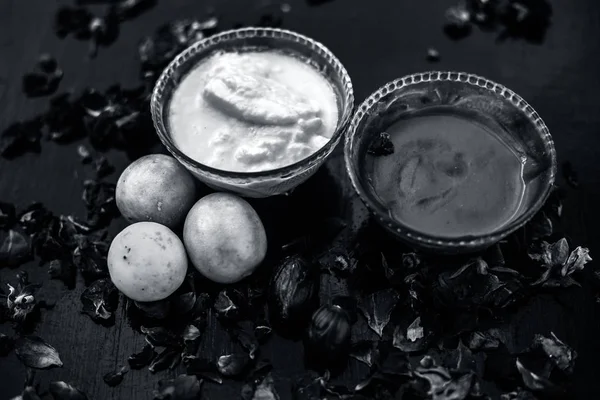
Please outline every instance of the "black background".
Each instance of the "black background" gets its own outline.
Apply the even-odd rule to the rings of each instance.
[[[311,7],[303,0],[288,0],[292,10],[284,16],[283,27],[311,36],[331,49],[345,65],[353,81],[357,103],[387,81],[414,72],[436,69],[464,71],[479,74],[509,87],[526,99],[545,120],[554,138],[560,162],[570,160],[579,175],[580,188],[569,189],[563,213],[570,244],[590,247],[593,259],[600,245],[596,230],[600,209],[600,116],[600,3],[596,0],[555,0],[552,24],[541,46],[520,40],[496,41],[497,33],[476,31],[464,40],[452,41],[443,34],[444,12],[453,0],[402,1],[398,0],[337,0]],[[120,39],[92,60],[87,58],[87,43],[70,39],[58,40],[51,30],[56,6],[70,3],[47,0],[1,0],[0,5],[0,130],[18,118],[27,118],[46,109],[47,99],[27,99],[21,92],[20,77],[32,68],[40,52],[54,54],[66,74],[59,90],[79,91],[89,85],[101,89],[116,82],[134,87],[138,80],[137,42],[162,23],[181,17],[202,17],[210,5],[219,13],[222,30],[238,23],[253,25],[265,11],[265,1],[235,0],[166,0],[139,18],[122,24]],[[120,307],[115,327],[101,328],[79,312],[82,285],[69,292],[58,282],[45,283],[42,296],[58,302],[54,310],[44,312],[36,333],[58,348],[65,367],[37,374],[43,388],[51,380],[67,380],[87,393],[91,399],[149,399],[158,380],[176,372],[151,374],[146,370],[130,372],[120,386],[111,390],[102,380],[103,374],[126,362],[127,356],[143,347],[144,336],[134,333],[125,321]],[[515,316],[513,330],[518,341],[528,342],[532,334],[552,331],[579,351],[574,380],[578,399],[600,398],[600,368],[597,364],[600,353],[600,320],[589,283],[584,282],[584,288],[563,293],[560,303],[550,298],[536,299]],[[28,154],[14,161],[0,160],[0,199],[22,207],[35,200],[45,203],[54,213],[85,215],[81,198],[82,182],[91,172],[82,168],[74,147],[44,143],[41,155]],[[265,221],[270,241],[279,242],[279,229],[312,205],[324,214],[345,216],[357,224],[364,219],[364,210],[349,188],[338,149],[326,167],[287,200],[253,202]],[[273,338],[262,351],[274,364],[282,399],[289,399],[289,377],[302,371],[302,345]],[[0,360],[0,398],[11,398],[21,391],[26,370],[13,354]],[[203,392],[211,399],[231,399],[239,397],[239,386],[206,384]],[[231,343],[220,340],[220,328],[209,325],[205,350],[215,356],[227,350]],[[47,280],[46,270],[33,263],[27,267],[33,281]],[[107,156],[120,172],[129,162],[123,153],[114,152]],[[364,370],[354,361],[344,377],[349,383],[357,381]],[[439,49],[442,61],[433,65],[425,59],[428,47]],[[13,280],[15,271],[0,268],[0,279],[4,282]],[[126,225],[120,219],[111,228],[115,233]],[[3,325],[0,331],[9,334],[11,326]]]

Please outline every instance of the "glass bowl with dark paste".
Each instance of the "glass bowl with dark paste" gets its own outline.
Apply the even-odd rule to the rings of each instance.
[[[265,197],[287,193],[313,175],[333,151],[341,139],[350,121],[354,104],[353,90],[349,76],[342,64],[325,46],[305,36],[286,30],[271,28],[243,28],[213,35],[194,44],[182,52],[168,65],[155,85],[151,101],[151,112],[156,130],[163,144],[193,175],[213,189],[231,192],[247,197]]]
[[[548,129],[536,111],[524,100],[510,89],[479,76],[461,72],[425,72],[402,77],[386,84],[373,93],[358,107],[349,127],[344,148],[346,168],[355,190],[375,218],[386,230],[414,247],[431,252],[455,254],[476,252],[496,243],[528,222],[542,206],[552,190],[557,167],[555,148]]]

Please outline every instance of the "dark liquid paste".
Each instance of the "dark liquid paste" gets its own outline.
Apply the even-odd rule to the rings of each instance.
[[[446,114],[416,115],[397,121],[385,131],[390,134],[395,149],[392,155],[372,158],[372,184],[376,194],[388,207],[393,217],[417,231],[441,237],[456,237],[490,233],[504,225],[514,218],[520,206],[524,192],[523,169],[524,161],[488,127],[473,120],[464,117]]]

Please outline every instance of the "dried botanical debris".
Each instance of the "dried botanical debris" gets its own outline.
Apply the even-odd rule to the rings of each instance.
[[[31,119],[13,123],[4,129],[0,135],[0,155],[8,159],[12,159],[29,152],[37,153],[41,153],[41,145],[43,121],[39,116]]]
[[[579,246],[570,252],[567,239],[563,238],[551,244],[544,241],[532,247],[529,253],[530,258],[540,263],[543,272],[539,278],[531,285],[539,285],[543,287],[560,287],[579,286],[579,283],[571,276],[574,272],[582,270],[587,263],[592,260],[589,254],[589,249]]]
[[[389,288],[365,296],[360,302],[359,307],[366,318],[371,329],[381,337],[384,329],[387,325],[390,319],[392,311],[396,306],[399,300],[399,295],[396,290]]]
[[[521,39],[538,44],[542,42],[551,23],[552,7],[548,0],[470,0],[461,2],[449,8],[446,12],[446,22],[445,30],[449,37],[457,40],[468,36],[474,26],[478,26],[484,30],[497,31],[499,40],[503,40],[508,38]]]
[[[152,82],[156,80],[164,67],[180,52],[187,47],[196,42],[211,34],[217,29],[219,22],[217,18],[213,16],[203,20],[195,20],[189,19],[177,20],[159,27],[154,34],[143,39],[139,45],[138,50],[139,58],[142,65],[142,77]]]
[[[199,380],[195,375],[180,375],[174,379],[162,380],[158,381],[158,389],[154,391],[154,400],[195,400],[200,398],[202,380]]]
[[[373,141],[369,146],[368,153],[375,156],[386,156],[394,153],[394,145],[391,140],[390,135],[386,132],[381,132]]]
[[[45,96],[55,93],[63,77],[63,71],[59,67],[57,61],[48,54],[42,54],[39,59],[34,70],[23,75],[22,82],[22,88],[24,93],[29,97],[36,97]]]
[[[27,272],[22,271],[17,274],[18,282],[15,287],[7,283],[9,292],[6,296],[6,308],[8,311],[10,319],[18,323],[23,323],[38,309],[39,303],[36,293],[41,286],[42,285],[30,283]],[[0,297],[4,297],[1,291],[0,293]]]
[[[41,338],[37,336],[25,336],[17,339],[15,346],[15,352],[17,356],[25,366],[32,368],[41,369],[56,367],[62,367],[63,365],[58,352],[55,348],[47,343]]]
[[[129,366],[133,369],[137,370],[145,367],[149,365],[156,356],[157,354],[154,349],[154,347],[150,344],[146,344],[142,350],[138,353],[131,354],[128,359]]]
[[[49,390],[51,394],[55,400],[87,400],[88,398],[86,394],[80,390],[68,383],[63,381],[56,381],[49,384]]]
[[[84,290],[80,297],[82,304],[82,312],[88,315],[96,322],[103,324],[114,324],[114,313],[118,304],[119,295],[118,291],[112,282],[107,277],[94,282]]]
[[[126,366],[122,366],[124,367],[120,367],[117,371],[110,372],[105,374],[103,377],[104,382],[109,386],[112,387],[119,385],[123,380],[125,375],[129,370]]]
[[[30,239],[22,233],[16,230],[10,229],[8,232],[0,231],[0,266],[17,267],[26,262],[32,259],[33,255]]]

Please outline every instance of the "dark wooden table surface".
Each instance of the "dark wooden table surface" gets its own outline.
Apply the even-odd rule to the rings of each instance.
[[[406,1],[362,0],[339,0],[312,7],[303,0],[288,0],[292,10],[284,16],[283,27],[300,32],[323,42],[341,59],[352,77],[358,103],[383,83],[406,74],[429,69],[459,70],[479,74],[506,85],[524,97],[544,118],[554,137],[560,161],[569,160],[579,174],[580,188],[569,189],[564,210],[564,217],[570,242],[590,247],[593,258],[600,250],[600,237],[596,233],[600,215],[600,50],[600,4],[595,0],[553,1],[554,11],[551,26],[542,45],[519,40],[496,43],[496,34],[476,30],[465,40],[451,41],[442,31],[445,10],[453,0]],[[0,129],[19,118],[26,118],[46,109],[47,99],[27,99],[21,92],[20,80],[23,73],[30,70],[42,51],[55,55],[65,73],[60,91],[72,89],[76,92],[88,86],[103,88],[115,82],[133,86],[138,80],[137,42],[161,24],[180,17],[201,16],[209,5],[220,14],[222,27],[230,27],[237,22],[253,24],[263,11],[257,7],[258,1],[242,0],[166,0],[138,18],[122,25],[120,38],[113,46],[101,50],[96,60],[87,59],[87,43],[69,39],[59,40],[52,32],[53,16],[58,4],[70,2],[41,0],[1,0],[0,5]],[[158,380],[174,373],[163,372],[152,375],[145,370],[129,372],[121,386],[111,389],[102,380],[103,374],[126,362],[128,356],[142,347],[144,339],[126,324],[121,305],[115,326],[108,328],[99,327],[80,311],[81,284],[73,291],[66,290],[59,281],[44,284],[43,293],[46,298],[57,301],[55,309],[43,313],[36,332],[59,350],[65,367],[39,373],[38,378],[43,384],[53,380],[69,381],[87,393],[91,399],[149,399]],[[66,146],[44,143],[41,155],[28,154],[14,161],[0,160],[0,199],[22,207],[35,200],[45,203],[55,213],[85,215],[81,199],[82,183],[86,176],[73,145]],[[552,300],[532,302],[516,316],[518,332],[526,337],[534,332],[547,333],[552,330],[579,351],[575,379],[577,399],[599,398],[600,315],[588,283],[582,289],[568,292],[560,305]],[[323,215],[340,215],[358,222],[364,218],[364,211],[352,194],[343,171],[339,148],[327,167],[300,189],[306,207],[317,207]],[[262,351],[275,365],[283,400],[289,398],[289,376],[302,371],[302,345],[273,338]],[[0,398],[11,398],[22,390],[25,370],[13,353],[0,360]],[[290,207],[299,206],[293,197],[268,210],[263,201],[254,203],[264,219],[271,238],[277,236],[277,223],[296,212]],[[221,340],[219,326],[208,326],[206,351],[214,355],[226,350],[231,343]],[[204,391],[210,399],[232,399],[239,397],[239,386],[206,385]],[[26,265],[33,281],[47,280],[46,270],[33,263]],[[122,153],[112,152],[108,156],[119,172],[129,161]],[[425,59],[428,47],[438,48],[441,57],[440,63],[432,64]],[[344,375],[349,382],[360,378],[359,366],[354,366]],[[15,270],[0,269],[0,280],[13,279]],[[126,225],[118,219],[110,228],[115,233]],[[10,333],[11,326],[0,326],[0,332]],[[317,193],[325,188],[327,197]],[[110,178],[116,182],[117,172]]]

